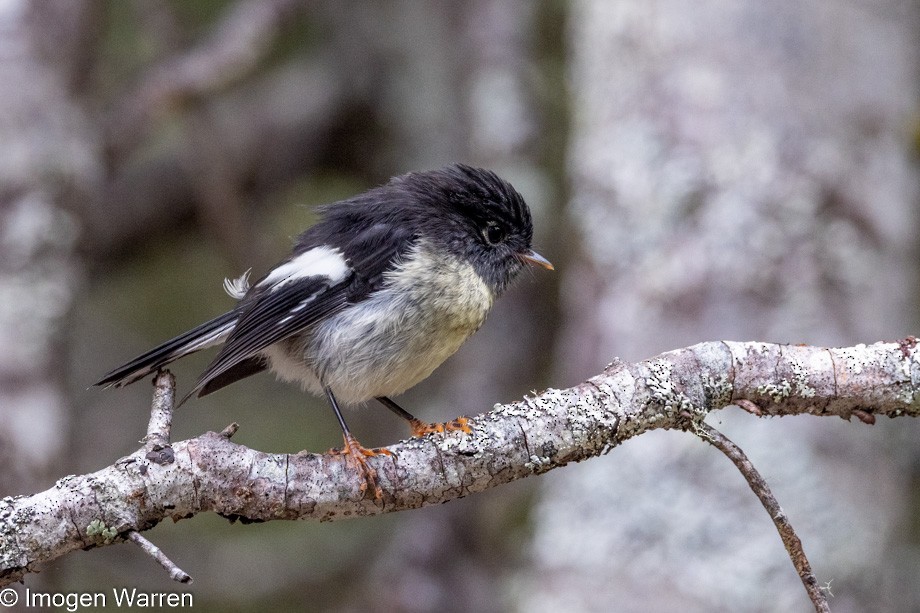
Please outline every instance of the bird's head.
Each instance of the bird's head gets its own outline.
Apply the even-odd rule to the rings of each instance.
[[[424,238],[432,242],[436,249],[443,250],[469,263],[496,295],[504,291],[526,264],[552,269],[552,263],[531,249],[533,229],[530,211],[522,196],[507,182],[493,172],[460,164],[454,164],[438,170],[412,173],[392,179],[403,189],[410,191],[420,205],[417,212],[419,225],[423,228]]]

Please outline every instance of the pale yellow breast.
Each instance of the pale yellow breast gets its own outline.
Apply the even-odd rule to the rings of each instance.
[[[343,403],[359,403],[378,396],[392,396],[402,393],[426,378],[482,325],[494,301],[494,294],[470,265],[450,255],[425,252],[426,246],[422,243],[399,267],[387,274],[383,287],[363,301],[323,322],[297,342],[296,361],[273,350],[268,352],[274,370],[284,379],[298,379],[310,390],[319,393],[324,384],[330,386]]]

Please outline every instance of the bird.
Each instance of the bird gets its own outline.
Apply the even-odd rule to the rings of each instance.
[[[290,255],[252,284],[249,271],[237,278],[224,280],[224,290],[237,302],[234,308],[167,341],[104,375],[95,386],[121,387],[158,372],[172,362],[200,350],[220,346],[219,351],[178,406],[194,396],[201,397],[268,368],[284,381],[299,383],[305,391],[327,398],[341,428],[345,444],[341,451],[360,474],[362,495],[370,490],[378,500],[382,494],[375,471],[365,459],[391,451],[364,448],[350,432],[339,404],[358,405],[374,399],[408,422],[414,436],[445,430],[470,430],[464,417],[445,424],[429,424],[416,418],[391,399],[425,379],[482,326],[495,301],[527,265],[553,270],[553,264],[531,248],[533,228],[529,206],[512,185],[490,170],[454,163],[439,169],[406,173],[353,197],[319,207],[320,220],[297,237]]]

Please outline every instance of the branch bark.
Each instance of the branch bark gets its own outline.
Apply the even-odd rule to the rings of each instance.
[[[598,375],[567,390],[550,389],[538,395],[495,408],[470,420],[472,434],[453,433],[403,441],[390,447],[395,455],[371,458],[385,495],[382,502],[360,496],[360,480],[340,454],[268,454],[230,442],[231,429],[171,444],[172,458],[152,457],[145,447],[93,474],[64,477],[44,493],[0,499],[0,587],[69,552],[124,541],[131,533],[147,530],[166,518],[181,520],[207,510],[244,523],[284,519],[313,519],[325,521],[411,509],[437,504],[605,453],[627,440],[656,428],[694,430],[708,413],[740,401],[767,416],[811,414],[844,418],[874,416],[920,416],[920,362],[914,338],[901,341],[834,349],[749,342],[710,342],[672,351],[635,364],[615,362]]]

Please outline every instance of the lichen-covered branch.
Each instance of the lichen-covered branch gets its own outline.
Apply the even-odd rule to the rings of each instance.
[[[279,519],[316,519],[323,521],[417,508],[440,503],[601,454],[632,437],[654,429],[687,429],[713,411],[741,400],[765,415],[859,416],[861,424],[877,416],[920,416],[920,370],[914,338],[903,341],[835,349],[762,343],[712,342],[672,351],[636,364],[615,363],[584,383],[565,390],[552,389],[520,401],[501,405],[470,420],[472,435],[456,432],[403,441],[389,447],[395,455],[370,457],[385,495],[380,502],[360,495],[360,478],[340,454],[267,454],[230,442],[230,430],[170,444],[174,461],[152,461],[145,447],[93,474],[64,477],[44,493],[0,499],[0,585],[7,584],[71,551],[123,541],[130,532],[147,530],[166,518],[182,519],[206,510],[246,522]]]

